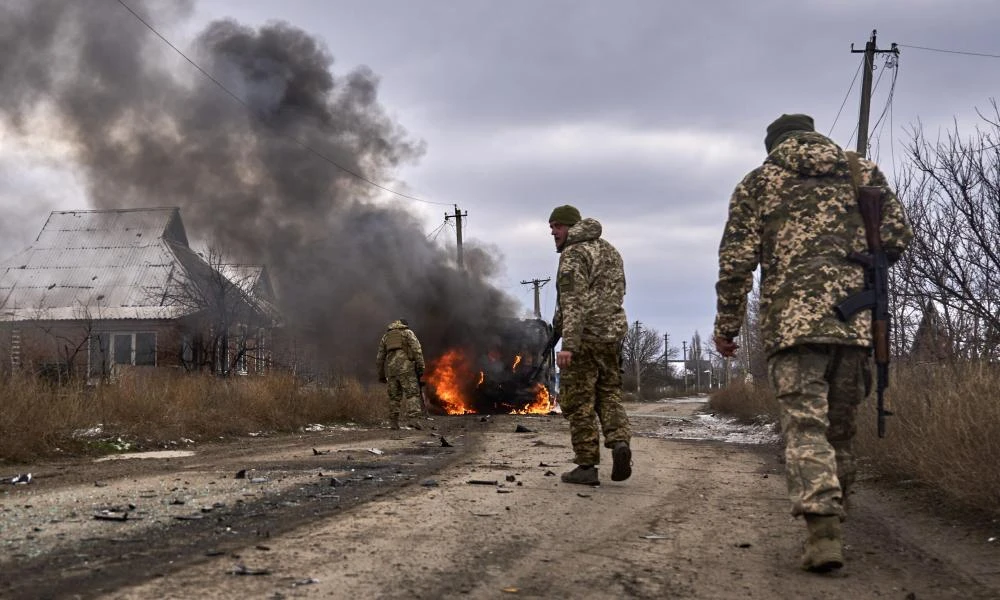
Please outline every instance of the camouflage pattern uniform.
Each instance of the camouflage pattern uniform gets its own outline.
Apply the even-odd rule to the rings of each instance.
[[[400,414],[412,418],[421,416],[423,408],[417,372],[423,373],[425,366],[421,345],[416,336],[402,320],[396,320],[389,324],[380,341],[376,360],[379,379],[387,383],[388,389],[391,425],[394,429],[399,427]]]
[[[553,321],[555,329],[562,334],[562,350],[574,353],[570,365],[561,370],[559,402],[565,418],[569,420],[576,465],[596,465],[600,463],[599,422],[605,438],[605,447],[612,449],[617,442],[630,443],[631,435],[630,424],[622,403],[621,344],[628,327],[623,305],[626,286],[622,259],[617,250],[601,237],[602,227],[598,221],[588,218],[572,226],[561,249],[557,279],[557,307]]]
[[[845,323],[836,317],[832,306],[863,288],[863,268],[845,258],[852,251],[868,251],[847,154],[831,140],[813,131],[794,131],[778,138],[763,164],[743,178],[731,197],[728,219],[720,246],[715,336],[733,340],[742,326],[754,269],[761,267],[760,323],[768,361],[769,379],[781,406],[781,423],[786,444],[787,480],[793,515],[835,515],[843,518],[843,488],[852,484],[856,467],[852,450],[857,406],[870,392],[871,311],[860,311]],[[884,248],[892,256],[902,254],[913,235],[897,196],[889,190],[885,177],[874,163],[858,156],[858,185],[882,186],[887,191],[880,232]]]

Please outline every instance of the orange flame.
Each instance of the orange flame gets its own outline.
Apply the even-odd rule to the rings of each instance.
[[[522,359],[521,355],[517,355],[514,360],[512,371],[516,372],[517,368],[521,362],[523,360]]]
[[[548,390],[542,383],[535,383],[535,399],[532,403],[520,410],[513,411],[514,414],[548,414],[553,408]]]
[[[472,399],[468,395],[477,393],[475,389],[485,382],[485,371],[474,369],[471,362],[461,349],[455,348],[446,352],[438,358],[429,362],[425,378],[428,386],[438,400],[441,408],[449,415],[473,414],[476,412]],[[546,414],[552,410],[554,405],[545,386],[536,382],[533,387],[534,394],[532,402],[525,407],[512,411],[512,414]],[[488,356],[491,361],[497,361],[501,358],[498,353],[491,352]],[[516,356],[514,363],[515,370],[521,361],[521,356]]]
[[[466,414],[474,412],[469,405],[462,391],[461,381],[471,381],[472,371],[464,355],[457,349],[451,349],[438,359],[432,362],[428,371],[427,382],[443,405],[446,414]]]

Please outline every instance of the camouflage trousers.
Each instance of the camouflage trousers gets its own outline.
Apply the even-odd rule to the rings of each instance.
[[[418,379],[415,373],[407,372],[399,375],[387,375],[387,388],[389,400],[389,411],[390,421],[393,426],[399,425],[400,415],[404,418],[414,418],[422,416],[423,409]]]
[[[622,382],[619,343],[583,343],[573,354],[570,366],[560,371],[559,401],[564,417],[570,422],[571,440],[575,456],[574,463],[582,465],[597,465],[600,461],[599,426],[604,435],[604,446],[610,448],[617,442],[630,442],[631,436],[630,424],[622,403]]]
[[[787,487],[794,515],[812,514],[845,516],[843,501],[856,476],[856,464],[852,446],[856,430],[857,407],[870,391],[872,373],[868,349],[845,345],[811,344],[798,346],[775,353],[768,360],[769,380],[779,402],[781,424],[785,445]]]

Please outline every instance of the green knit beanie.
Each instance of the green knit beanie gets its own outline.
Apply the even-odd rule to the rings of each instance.
[[[572,226],[581,221],[581,215],[578,209],[570,205],[562,205],[553,210],[549,218],[550,223],[555,222],[563,225]]]
[[[770,153],[781,138],[787,134],[796,131],[815,131],[813,118],[808,115],[802,114],[784,114],[768,125],[765,140],[765,146],[768,153]]]

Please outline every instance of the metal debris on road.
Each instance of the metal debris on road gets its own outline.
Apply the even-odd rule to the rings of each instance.
[[[515,429],[516,434],[517,433],[533,433],[534,431],[523,425],[519,424],[518,424]]]
[[[314,456],[330,454],[328,453],[332,452],[328,449],[324,450],[317,450],[316,448],[312,448],[312,451]]]
[[[114,521],[123,522],[128,520],[128,512],[122,512],[107,510],[103,510],[93,515],[96,520]]]
[[[442,447],[453,447],[452,444],[447,441],[444,437],[445,436],[440,436],[440,442]]]
[[[656,533],[652,533],[640,536],[643,539],[652,540],[669,539],[669,537],[665,535]]]
[[[268,481],[268,477],[257,477],[250,479],[251,484],[252,483],[264,483]]]
[[[467,483],[473,485],[495,485],[499,484],[497,480],[482,480],[474,479],[472,480],[468,480]]]
[[[428,487],[438,487],[439,485],[438,481],[434,479],[424,479],[420,484],[421,486]]]
[[[259,575],[269,575],[270,573],[269,569],[265,568],[251,568],[246,566],[245,564],[239,563],[230,571],[231,574],[236,575],[244,575],[248,576]]]
[[[246,473],[247,473],[246,469],[240,469],[234,476],[235,479],[245,479],[246,477]]]
[[[319,583],[319,580],[311,577],[299,580],[292,583],[292,587],[297,587],[297,586],[313,584]]]
[[[25,474],[19,474],[8,478],[4,478],[8,483],[17,485],[18,484],[29,484],[32,480],[32,473],[27,473]]]
[[[371,454],[378,455],[383,455],[384,451],[380,449],[376,448],[370,448],[366,450]]]

